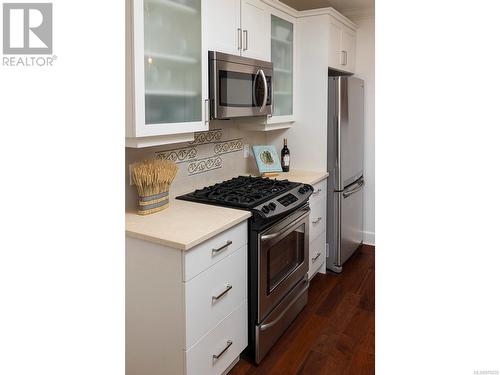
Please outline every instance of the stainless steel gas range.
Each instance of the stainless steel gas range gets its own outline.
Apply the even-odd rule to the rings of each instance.
[[[314,189],[310,185],[284,180],[273,180],[268,178],[240,176],[176,198],[184,200],[250,210],[253,215],[249,221],[248,282],[249,322],[249,343],[246,354],[258,364],[307,303],[309,282],[307,277],[309,253],[309,210],[308,200]]]

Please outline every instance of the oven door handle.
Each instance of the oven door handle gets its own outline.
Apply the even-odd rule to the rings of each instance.
[[[273,239],[280,236],[281,234],[285,232],[286,231],[279,231],[281,232],[277,232],[269,234],[268,234],[261,236],[261,241],[265,241]]]
[[[280,236],[289,231],[291,227],[295,225],[299,222],[304,219],[305,215],[305,214],[297,218],[284,228],[277,232],[272,233],[263,235],[259,238],[262,242],[266,241],[271,240]],[[309,207],[305,208],[301,208],[296,212],[299,212],[309,213]]]
[[[262,104],[260,108],[260,112],[262,112],[263,111],[268,99],[268,89],[267,80],[264,71],[261,69],[258,70],[258,75],[260,75],[263,80],[264,86],[264,96]]]

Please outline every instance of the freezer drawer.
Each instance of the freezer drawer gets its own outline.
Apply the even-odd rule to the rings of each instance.
[[[327,259],[327,268],[336,272],[341,272],[343,264],[346,262],[363,241],[363,192],[364,180],[361,178],[341,192],[332,192],[332,199],[328,200],[327,234],[329,249],[329,256]]]

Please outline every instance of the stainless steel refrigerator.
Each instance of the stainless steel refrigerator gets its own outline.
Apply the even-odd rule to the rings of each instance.
[[[327,166],[329,174],[328,181],[327,232],[327,268],[335,272],[341,272],[344,264],[363,241],[363,191],[364,181],[363,177],[364,155],[364,80],[352,77],[328,77],[328,153]]]

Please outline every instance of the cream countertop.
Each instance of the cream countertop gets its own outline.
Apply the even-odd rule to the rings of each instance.
[[[308,184],[313,185],[323,180],[328,177],[329,173],[327,172],[308,171],[300,170],[292,170],[289,172],[285,172],[279,173],[279,175],[275,177],[270,178],[283,179],[288,179],[289,181],[300,182]]]
[[[179,200],[172,198],[168,208],[160,212],[144,216],[139,215],[134,211],[126,213],[126,235],[132,237],[183,250],[188,250],[195,246],[251,217],[251,213],[248,211]],[[306,183],[312,185],[328,177],[328,172],[321,172],[293,170],[271,178],[282,179],[287,179],[291,181]]]
[[[132,212],[126,212],[126,235],[132,237],[183,250],[187,250],[251,217],[250,211],[233,209],[179,200],[171,199],[169,207],[162,211],[150,215],[142,216]]]

